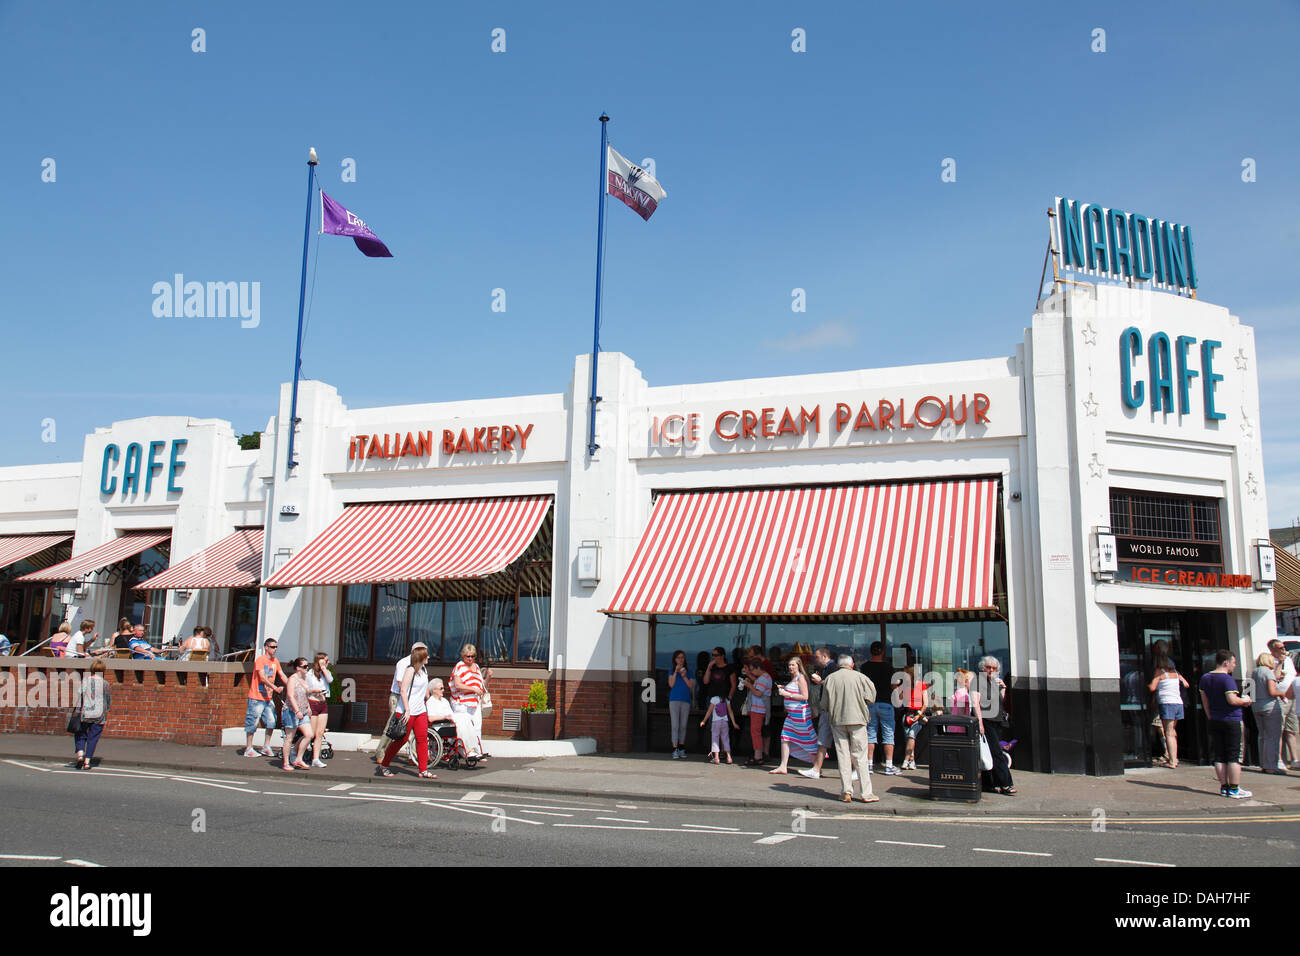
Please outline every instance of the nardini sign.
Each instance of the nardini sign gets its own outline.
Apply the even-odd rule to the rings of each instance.
[[[1192,294],[1198,286],[1190,227],[1117,209],[1057,197],[1055,202],[1054,237],[1059,267],[1064,270],[1107,278],[1151,284],[1155,287]]]

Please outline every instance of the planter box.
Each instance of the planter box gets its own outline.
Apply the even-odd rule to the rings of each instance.
[[[549,740],[554,739],[555,732],[556,714],[553,710],[549,712],[524,712],[523,717],[523,725],[524,739],[532,741]]]
[[[344,726],[347,704],[341,702],[339,703],[327,703],[327,721],[326,730],[342,732]]]

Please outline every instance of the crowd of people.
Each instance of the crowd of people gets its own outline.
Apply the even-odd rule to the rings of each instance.
[[[275,700],[277,695],[283,695],[280,722],[284,734],[280,755],[282,769],[286,772],[326,767],[321,754],[328,715],[327,703],[334,678],[328,653],[318,651],[311,661],[302,656],[288,662],[290,673],[286,674],[278,658],[278,640],[269,637],[264,643],[262,653],[256,657],[250,679],[245,718],[245,757],[263,756],[272,758],[276,756],[270,745],[277,724]],[[255,748],[253,742],[259,724],[265,728],[263,747]],[[309,765],[305,759],[309,745],[312,749],[312,760]]]
[[[128,617],[119,619],[117,630],[104,637],[95,629],[97,623],[92,619],[84,619],[75,631],[70,622],[64,621],[44,644],[55,658],[105,658],[115,656],[119,651],[135,660],[171,660],[216,659],[220,654],[220,649],[213,636],[212,628],[206,625],[196,625],[189,638],[155,648],[147,636],[145,624],[132,624]]]
[[[836,655],[826,646],[813,651],[811,669],[805,666],[803,655],[793,653],[782,663],[779,681],[777,666],[755,645],[735,654],[729,663],[725,648],[718,646],[691,673],[684,650],[674,651],[667,679],[672,759],[686,759],[689,720],[693,708],[704,711],[699,727],[709,726],[709,762],[734,764],[730,734],[747,719],[752,752],[745,766],[762,766],[779,752],[779,761],[769,774],[789,775],[791,759],[810,765],[795,771],[810,778],[821,778],[824,764],[834,750],[846,795],[856,783],[869,803],[875,800],[867,777],[875,772],[876,747],[883,749],[883,774],[891,776],[916,768],[916,744],[931,719],[943,711],[941,696],[918,675],[915,661],[910,658],[900,671],[885,660],[883,642],[871,643],[868,659],[858,664],[850,654]],[[1014,796],[1010,756],[1003,744],[1008,718],[1007,690],[997,658],[988,655],[979,661],[979,674],[958,668],[951,712],[975,718],[990,764],[981,772],[984,790]],[[772,748],[769,737],[775,699],[781,701],[784,717]],[[895,764],[896,725],[902,727],[906,745],[901,767]]]

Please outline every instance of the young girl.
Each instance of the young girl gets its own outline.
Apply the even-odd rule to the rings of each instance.
[[[736,722],[728,703],[719,696],[713,696],[700,726],[712,719],[712,746],[710,763],[719,764],[719,750],[725,753],[727,765],[733,764],[730,748],[728,721],[739,731],[739,726]]]

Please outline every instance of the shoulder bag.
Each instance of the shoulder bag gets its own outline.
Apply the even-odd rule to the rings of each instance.
[[[81,716],[83,703],[84,689],[84,685],[78,689],[78,698],[67,719],[66,732],[74,735],[81,732],[82,728],[82,720]]]

